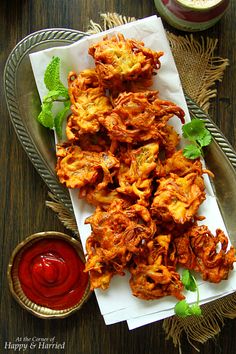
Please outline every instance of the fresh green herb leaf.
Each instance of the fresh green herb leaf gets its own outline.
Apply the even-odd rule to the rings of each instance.
[[[200,306],[197,304],[193,304],[190,308],[191,314],[197,316],[201,316],[202,312]]]
[[[183,125],[182,129],[183,133],[183,137],[188,139],[191,141],[196,141],[202,134],[205,128],[204,122],[202,120],[198,119],[192,119],[192,121],[187,123]]]
[[[58,57],[53,57],[51,61],[48,65],[45,72],[44,77],[44,81],[46,88],[50,91],[55,90],[59,90],[65,88],[60,79],[60,58]]]
[[[200,307],[198,304],[194,304],[191,306],[185,301],[187,300],[180,300],[175,306],[174,311],[175,309],[175,314],[180,317],[185,317],[193,315],[196,316],[201,316],[202,312]]]
[[[63,101],[65,101],[69,99],[69,96],[68,91],[65,87],[64,89],[56,90],[49,91],[47,95],[43,98],[43,102]]]
[[[192,119],[192,121],[183,125],[182,129],[183,135],[183,137],[187,139],[193,143],[188,145],[184,148],[183,153],[186,158],[193,159],[197,158],[202,155],[203,155],[202,147],[206,146],[210,144],[212,139],[210,132],[205,128],[205,125],[203,121],[199,119]]]
[[[66,102],[63,109],[58,113],[54,119],[54,124],[56,132],[59,138],[62,138],[62,125],[65,117],[69,111],[70,109],[70,101]]]
[[[183,272],[181,280],[186,289],[187,290],[195,292],[196,290],[197,294],[197,298],[196,303],[191,306],[188,304],[186,300],[182,300],[177,303],[176,304],[174,309],[176,314],[180,317],[186,317],[192,315],[199,316],[202,314],[201,309],[199,305],[199,291],[197,283],[195,278],[191,273],[189,270],[185,269]]]
[[[188,303],[187,304],[186,300],[182,300],[177,303],[176,304],[174,310],[176,315],[180,317],[186,317],[191,315],[190,307]]]
[[[211,143],[212,139],[211,133],[206,129],[204,129],[204,131],[201,136],[201,138],[200,136],[197,140],[201,146],[201,147],[206,146],[207,146]]]
[[[202,153],[201,148],[200,149],[197,145],[191,144],[187,145],[186,145],[183,151],[183,154],[186,158],[191,159],[195,159],[199,157]]]
[[[194,292],[196,291],[197,287],[197,285],[195,279],[187,268],[183,272],[181,280],[187,291],[188,290]]]
[[[41,111],[37,119],[41,125],[42,124],[45,127],[52,129],[53,129],[54,125],[54,119],[52,113],[52,102],[43,102],[41,106]]]
[[[41,111],[37,119],[42,125],[46,127],[51,129],[55,128],[57,134],[60,139],[62,136],[62,127],[63,121],[65,117],[69,111],[70,107],[70,103],[68,91],[66,87],[62,83],[60,79],[60,57],[53,57],[51,61],[48,65],[45,72],[44,78],[44,82],[46,87],[49,91],[43,99],[41,107]],[[64,102],[64,108],[58,113],[54,117],[53,110],[53,106],[54,102]]]

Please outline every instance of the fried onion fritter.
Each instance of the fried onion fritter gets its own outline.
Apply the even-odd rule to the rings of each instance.
[[[204,169],[200,159],[191,160],[184,157],[182,150],[178,150],[180,136],[171,124],[170,118],[177,116],[183,124],[185,112],[174,103],[160,98],[158,91],[150,90],[153,76],[160,67],[160,58],[163,54],[144,47],[144,43],[131,39],[125,39],[121,33],[110,38],[107,36],[89,48],[89,54],[95,59],[95,68],[82,71],[78,74],[71,72],[68,77],[69,94],[72,113],[68,119],[66,129],[68,142],[57,147],[57,160],[56,171],[60,182],[70,188],[79,188],[78,196],[96,207],[95,212],[84,222],[91,225],[91,233],[86,242],[87,259],[85,269],[90,275],[91,290],[98,288],[107,289],[114,275],[124,275],[127,271],[131,274],[130,285],[133,295],[141,299],[149,300],[158,299],[164,296],[173,296],[180,300],[184,298],[182,281],[177,270],[179,266],[199,272],[204,280],[216,283],[227,278],[236,260],[234,246],[228,247],[228,240],[223,231],[216,229],[216,237],[204,226],[198,226],[198,222],[205,217],[197,214],[200,204],[206,199],[203,174],[214,175],[209,171]]]
[[[85,270],[93,274],[94,271],[100,273],[106,268],[112,269],[112,274],[124,274],[124,271],[131,260],[134,254],[138,254],[140,250],[139,246],[147,239],[153,236],[156,229],[155,224],[151,218],[149,211],[145,207],[136,204],[123,210],[122,203],[113,202],[115,203],[106,212],[96,208],[96,212],[90,217],[85,222],[91,224],[92,233],[86,242],[87,258],[86,266]],[[95,284],[92,283],[90,287],[95,288]]]
[[[165,154],[165,158],[171,157],[176,151],[177,145],[179,144],[180,140],[180,138],[178,134],[173,127],[173,126],[167,124],[164,128],[163,126],[163,131],[160,148],[163,149],[163,150]]]
[[[157,164],[156,162],[159,150],[159,144],[154,142],[143,145],[137,149],[128,149],[127,151],[123,151],[120,157],[120,167],[117,173],[117,178],[119,183],[119,187],[117,189],[118,192],[136,199],[138,204],[142,204],[147,206],[149,204],[148,200],[151,195],[152,190],[151,187],[152,180],[151,176],[151,172],[156,168]]]
[[[121,33],[120,33],[111,37],[105,36],[103,40],[91,46],[88,52],[95,60],[96,71],[101,81],[103,87],[108,88],[114,88],[122,91],[122,86],[124,81],[133,81],[140,78],[149,79],[160,67],[160,63],[159,59],[163,54],[163,52],[155,52],[148,48],[145,48],[143,42],[132,39],[125,39]]]
[[[180,279],[180,276],[177,272],[174,264],[172,264],[172,256],[168,254],[170,251],[171,235],[159,235],[147,242],[146,249],[141,255],[141,257],[136,257],[133,263],[129,269],[131,274],[130,285],[133,295],[146,300],[150,300],[157,299],[164,296],[171,295],[180,300],[184,298],[184,296],[181,292],[183,291],[183,285]]]
[[[106,128],[111,139],[114,139],[120,142],[124,142],[131,143],[150,140],[151,139],[155,139],[158,141],[163,141],[168,132],[164,130],[169,119],[175,115],[178,116],[184,123],[184,114],[183,110],[172,102],[161,100],[158,97],[158,91],[145,91],[143,92],[135,92],[121,93],[113,103],[114,107],[110,114],[104,115],[98,118],[100,124]]]
[[[204,188],[204,182],[202,177],[197,173],[192,172],[183,177],[170,173],[170,176],[166,178],[164,177],[158,180],[159,185],[155,193],[153,201],[151,208],[153,215],[162,220],[167,222],[172,220],[176,223],[184,224],[184,223],[193,219],[197,212],[200,205],[206,198]]]
[[[176,257],[179,264],[190,270],[194,270],[201,273],[203,280],[207,280],[214,283],[219,283],[220,281],[228,278],[229,271],[233,269],[233,264],[236,260],[235,250],[232,245],[228,250],[228,239],[222,230],[217,229],[215,237],[206,226],[202,225],[203,226],[194,226],[188,230],[185,234],[179,236],[174,239],[174,243],[176,248]]]
[[[173,173],[179,176],[179,177],[183,177],[190,173],[195,172],[201,175],[204,173],[208,173],[212,175],[209,171],[204,170],[203,171],[202,164],[199,158],[192,160],[188,159],[183,155],[183,151],[181,150],[177,150],[179,151],[174,152],[171,156],[165,159],[162,163],[158,165],[157,172],[158,177],[165,177]]]
[[[95,133],[99,131],[100,127],[98,119],[99,116],[110,111],[112,107],[109,99],[106,95],[103,88],[99,84],[96,72],[92,69],[82,71],[78,76],[75,72],[71,72],[68,77],[68,89],[71,102],[71,107],[72,113],[67,122],[66,132],[68,140],[78,140],[81,134],[90,133]]]
[[[66,185],[69,188],[80,188],[88,184],[94,185],[92,184],[98,183],[99,188],[105,187],[108,183],[112,182],[112,169],[119,167],[119,161],[109,152],[99,152],[83,151],[79,146],[73,145],[68,147],[59,146],[57,153],[58,159],[56,168],[59,179],[61,183]]]
[[[132,204],[130,200],[125,196],[121,194],[115,189],[111,189],[107,187],[102,189],[97,186],[89,186],[87,185],[81,188],[80,187],[79,197],[86,200],[89,204],[93,205],[100,208],[102,210],[107,210],[114,201],[115,200],[123,203],[126,208]]]
[[[83,150],[97,152],[108,151],[112,152],[111,149],[111,142],[108,136],[101,130],[99,132],[92,134],[94,133],[89,133],[83,134],[79,137],[79,141],[75,143]]]
[[[150,265],[140,264],[135,268],[131,270],[131,274],[130,285],[133,295],[141,299],[148,300],[152,300],[171,295],[176,297],[179,301],[185,298],[181,292],[184,288],[182,282],[181,282],[179,273],[174,270],[173,267],[161,265],[157,264]]]

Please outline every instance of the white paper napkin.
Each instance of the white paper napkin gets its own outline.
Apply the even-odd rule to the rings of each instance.
[[[148,18],[143,19],[117,27],[101,33],[84,38],[73,44],[68,46],[52,48],[42,51],[30,54],[30,58],[37,86],[41,99],[47,92],[43,81],[45,69],[53,56],[59,56],[61,59],[61,78],[65,85],[67,84],[67,76],[70,69],[78,72],[84,69],[94,66],[94,61],[87,53],[90,45],[102,39],[105,34],[123,33],[125,37],[138,39],[143,41],[145,46],[157,51],[164,51],[164,55],[161,59],[161,68],[155,78],[153,88],[159,90],[161,98],[172,101],[179,105],[186,113],[185,120],[189,121],[190,117],[178,74],[165,32],[160,18],[153,16]],[[132,296],[129,286],[129,274],[123,277],[119,276],[114,277],[108,290],[104,291],[99,289],[95,290],[96,295],[101,313],[104,317],[106,324],[110,324],[126,320],[130,329],[132,329],[165,318],[174,314],[173,309],[177,301],[172,297],[166,297],[159,300],[148,301],[144,301]],[[226,231],[225,226],[214,195],[211,185],[207,176],[205,176],[207,198],[200,208],[199,214],[207,217],[203,223],[207,225],[214,234],[217,227]],[[227,281],[223,281],[219,284],[212,284],[205,282],[199,282],[199,287],[201,303],[205,303],[226,295],[236,290],[236,273],[234,270]],[[84,224],[85,218],[93,213],[93,207],[78,199],[78,191],[72,190],[70,193],[75,214],[82,241],[83,247],[85,247],[86,240],[90,233],[90,226]],[[181,124],[178,118],[173,118],[169,121],[175,128],[180,135],[181,133]],[[196,294],[188,292],[186,295],[187,301],[191,303],[195,301]]]

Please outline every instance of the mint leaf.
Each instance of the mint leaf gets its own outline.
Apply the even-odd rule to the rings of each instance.
[[[54,119],[54,124],[56,132],[59,138],[62,138],[62,125],[65,118],[70,109],[70,101],[69,101],[67,102],[66,102],[63,109],[58,113]]]
[[[51,61],[48,65],[45,72],[44,77],[44,81],[46,86],[49,91],[43,99],[41,107],[41,111],[37,119],[42,125],[46,127],[51,129],[55,128],[57,134],[60,139],[62,136],[62,124],[64,119],[70,108],[70,103],[69,94],[67,89],[62,83],[60,79],[60,57],[53,57]],[[53,112],[52,114],[53,106],[54,102],[64,102],[64,108],[54,117]]]
[[[43,102],[41,106],[41,111],[37,118],[37,119],[39,122],[39,123],[48,128],[52,129],[54,125],[54,119],[52,113],[52,102]]]
[[[60,76],[60,58],[58,57],[53,57],[51,61],[48,65],[45,72],[44,77],[44,82],[46,87],[49,91],[56,90],[65,89],[65,86],[61,83]]]
[[[43,98],[43,102],[63,101],[70,99],[69,98],[68,90],[65,87],[64,89],[56,90],[49,91],[47,95]],[[63,98],[65,99],[62,99]]]
[[[183,151],[183,154],[186,158],[191,159],[195,159],[199,157],[199,155],[200,157],[202,152],[201,148],[196,145],[192,144],[188,144],[190,145],[186,145]]]

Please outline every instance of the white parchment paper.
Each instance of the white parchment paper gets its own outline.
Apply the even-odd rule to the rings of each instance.
[[[45,69],[53,56],[59,56],[61,59],[61,78],[65,85],[67,85],[67,76],[69,71],[73,70],[77,72],[94,66],[93,60],[87,53],[90,45],[102,39],[104,34],[111,33],[109,34],[123,33],[125,37],[138,39],[143,41],[145,46],[157,51],[163,51],[164,55],[161,59],[161,68],[155,77],[153,88],[159,90],[161,98],[173,101],[181,107],[185,112],[185,120],[189,121],[190,117],[178,74],[164,29],[160,18],[153,16],[148,18],[143,19],[117,27],[114,29],[84,38],[74,44],[62,47],[57,47],[30,54],[30,58],[39,94],[41,99],[46,95],[47,91],[43,81]],[[106,324],[110,324],[126,320],[130,329],[132,329],[165,318],[174,314],[173,309],[177,301],[174,297],[166,297],[160,300],[146,301],[135,298],[131,293],[129,286],[129,274],[123,277],[117,276],[112,279],[110,287],[107,291],[95,290],[96,295],[101,313],[104,317]],[[204,222],[214,234],[217,227],[227,232],[212,189],[208,177],[205,177],[207,198],[200,208],[199,214],[206,216]],[[236,290],[236,272],[232,271],[228,280],[223,281],[219,284],[212,284],[199,280],[199,286],[201,303],[205,303],[226,295]],[[93,207],[78,199],[78,191],[72,190],[70,193],[75,215],[84,248],[87,237],[90,235],[90,225],[84,225],[84,219],[94,211]],[[178,118],[173,118],[169,121],[175,128],[180,135],[181,133],[181,124]],[[193,303],[196,299],[196,294],[188,292],[186,296],[188,302]]]

